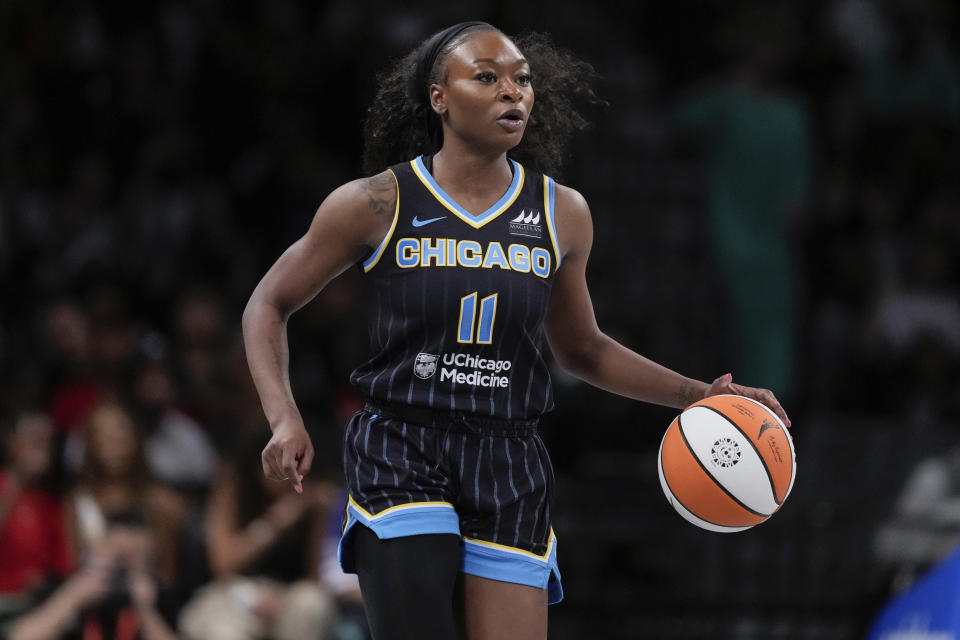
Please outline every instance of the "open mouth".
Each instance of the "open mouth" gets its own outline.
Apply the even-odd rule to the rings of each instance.
[[[512,109],[500,115],[497,121],[498,124],[509,131],[518,131],[524,124],[524,113],[517,109]]]
[[[523,113],[517,109],[513,109],[501,114],[498,120],[505,120],[523,122]]]

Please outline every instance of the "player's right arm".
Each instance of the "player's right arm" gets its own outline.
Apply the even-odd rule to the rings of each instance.
[[[307,232],[284,252],[267,272],[253,292],[243,313],[242,326],[247,361],[267,419],[273,434],[262,455],[263,470],[267,477],[276,480],[288,479],[300,492],[302,478],[309,471],[313,456],[313,449],[292,394],[288,372],[289,358],[286,327],[289,316],[311,300],[335,277],[360,260],[382,241],[392,223],[396,204],[397,186],[393,173],[386,171],[375,176],[351,182],[333,191],[320,206]]]

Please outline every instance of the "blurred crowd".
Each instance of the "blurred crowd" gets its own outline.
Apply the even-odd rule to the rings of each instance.
[[[638,281],[661,279],[682,305],[690,301],[653,266],[637,274],[635,241],[669,246],[700,233],[709,251],[695,260],[719,286],[724,340],[740,381],[772,388],[789,403],[792,418],[819,411],[896,416],[917,434],[960,419],[960,145],[959,11],[947,0],[879,0],[650,4],[609,12],[601,5],[559,0],[550,12],[486,2],[434,10],[350,2],[59,3],[0,1],[0,426],[0,634],[22,639],[102,637],[104,627],[116,638],[364,638],[357,583],[336,568],[336,541],[343,501],[339,465],[339,427],[362,401],[347,385],[348,373],[366,353],[360,274],[346,273],[296,316],[290,334],[294,391],[319,452],[304,497],[263,479],[258,455],[269,434],[244,361],[238,318],[248,295],[271,261],[305,230],[315,207],[332,188],[358,174],[362,117],[378,71],[438,26],[480,14],[507,31],[543,30],[599,68],[613,117],[577,141],[568,181],[591,196],[600,245],[591,272],[599,314],[610,332],[641,350],[678,320],[615,305],[604,293],[633,296]],[[628,171],[590,169],[669,147],[698,167],[669,207],[627,221],[634,204]],[[674,359],[709,369],[696,335],[678,343]],[[586,411],[569,403],[558,410],[552,427],[574,429]],[[557,459],[589,455],[589,445],[570,441]],[[598,400],[593,415],[616,417],[615,400]],[[649,143],[644,152],[610,143],[621,140]],[[668,181],[652,161],[650,181]],[[619,232],[633,224],[650,238]],[[955,453],[941,463],[960,469]]]
[[[300,47],[321,48],[321,41],[305,32],[278,47],[275,30],[302,29],[295,13],[274,15],[273,29],[264,29],[257,14],[273,7],[167,3],[139,6],[0,2],[0,114],[2,181],[0,200],[0,412],[3,441],[0,477],[0,636],[23,640],[72,637],[236,639],[261,637],[362,639],[367,636],[355,578],[340,573],[335,556],[344,497],[340,484],[336,423],[359,402],[345,387],[351,345],[336,328],[359,303],[334,285],[318,303],[311,349],[325,349],[325,358],[296,358],[298,398],[320,453],[303,495],[263,478],[259,456],[269,434],[243,356],[238,320],[246,297],[279,248],[304,228],[320,192],[338,180],[312,135],[314,113],[291,114],[285,68]],[[303,215],[293,220],[267,212],[289,210],[293,200]],[[326,175],[325,187],[311,181]]]
[[[4,453],[0,478],[0,636],[23,640],[67,637],[162,638],[281,638],[363,638],[365,631],[356,580],[338,570],[336,547],[345,498],[335,471],[320,464],[299,496],[288,485],[265,480],[258,457],[267,434],[235,331],[227,331],[222,306],[213,294],[195,292],[183,297],[176,324],[177,347],[135,321],[116,290],[100,287],[90,298],[56,300],[42,313],[44,352],[32,355],[39,371],[24,371],[5,388]]]

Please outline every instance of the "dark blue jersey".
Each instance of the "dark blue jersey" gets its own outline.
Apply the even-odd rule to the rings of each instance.
[[[470,214],[445,193],[431,176],[432,157],[422,157],[390,168],[397,181],[398,197],[393,224],[378,248],[361,265],[374,282],[375,298],[369,324],[371,358],[352,373],[351,382],[364,394],[378,401],[458,411],[506,419],[530,419],[553,408],[550,374],[543,356],[545,314],[554,275],[560,263],[553,212],[555,182],[546,176],[528,171],[510,159],[514,179],[504,195],[486,211],[477,215]]]

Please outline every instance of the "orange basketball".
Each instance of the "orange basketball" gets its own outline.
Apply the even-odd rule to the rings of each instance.
[[[662,440],[658,457],[658,468],[661,485],[670,505],[688,521],[704,529],[721,532],[743,531],[765,521],[782,506],[793,486],[796,472],[795,453],[791,436],[779,417],[759,402],[738,395],[718,395],[706,398],[691,405],[673,420]]]

